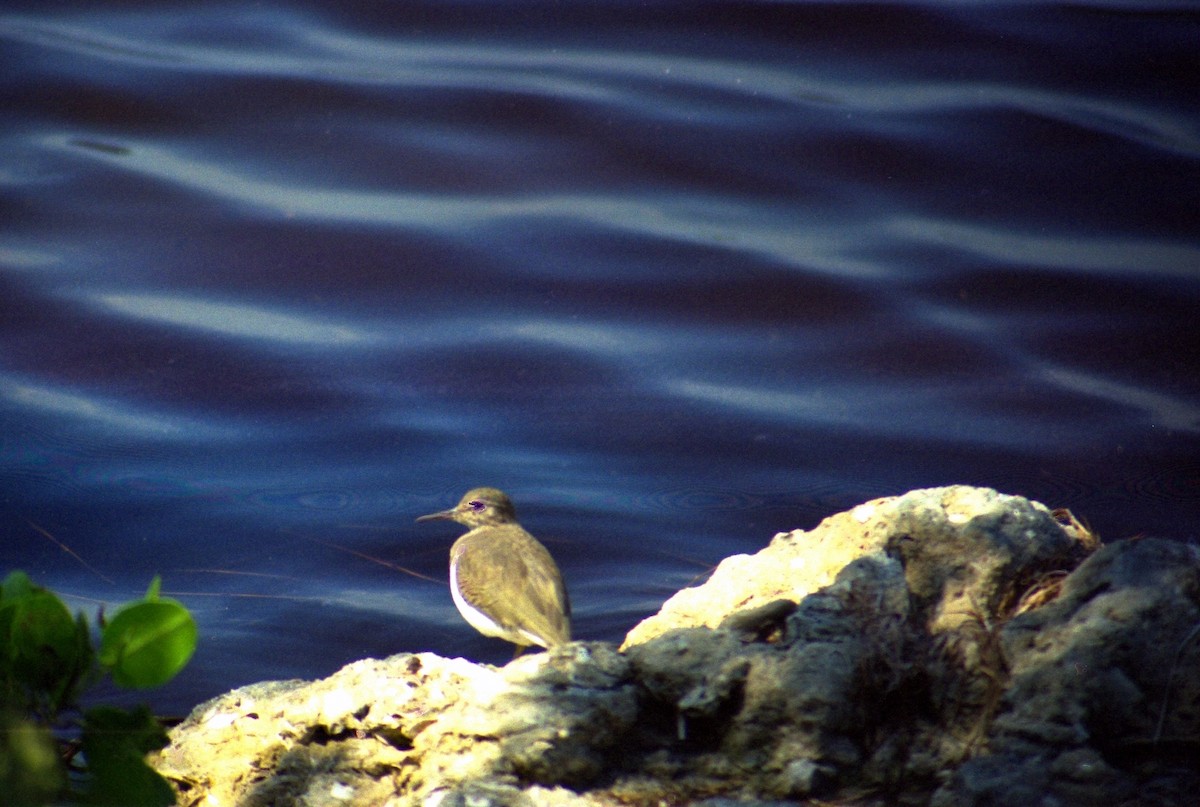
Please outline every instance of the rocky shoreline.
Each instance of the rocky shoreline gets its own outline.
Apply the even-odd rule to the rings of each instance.
[[[180,805],[431,805],[602,805],[835,801],[842,804],[1039,805],[1191,804],[1200,785],[1200,549],[1183,543],[1147,538],[1102,545],[1074,520],[1027,499],[956,485],[877,500],[828,518],[812,530],[777,534],[760,553],[728,557],[705,584],[679,592],[616,647],[601,642],[576,642],[496,668],[424,653],[357,662],[320,681],[269,682],[241,688],[197,707],[150,762],[177,787]]]

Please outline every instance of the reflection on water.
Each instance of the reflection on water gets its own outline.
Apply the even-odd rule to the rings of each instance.
[[[168,415],[139,412],[126,400],[76,393],[0,377],[0,395],[13,405],[14,413],[22,410],[58,417],[58,426],[102,433],[105,437],[118,439],[173,438],[185,441],[219,439],[219,431],[206,428],[202,423]]]
[[[614,639],[721,558],[874,496],[954,482],[988,485],[1073,509],[1109,540],[1146,532],[1192,541],[1200,507],[1197,235],[1196,19],[1106,6],[973,8],[804,4],[740,5],[684,21],[651,10],[598,4],[498,6],[343,6],[336,12],[280,3],[204,8],[14,8],[0,15],[7,127],[0,137],[0,471],[5,567],[22,567],[87,609],[137,596],[154,572],[199,615],[204,641],[191,669],[164,696],[181,710],[217,691],[256,679],[320,675],[353,658],[421,649],[503,662],[509,650],[479,636],[458,618],[443,582],[452,534],[430,535],[411,523],[479,484],[509,490],[526,525],[552,548],[571,586],[579,637]]]
[[[328,348],[353,345],[371,339],[368,334],[350,325],[334,325],[292,314],[275,313],[253,305],[214,302],[187,298],[156,295],[102,294],[96,296],[95,302],[110,311],[132,317],[184,328],[189,328],[270,343],[275,342],[306,344]]]

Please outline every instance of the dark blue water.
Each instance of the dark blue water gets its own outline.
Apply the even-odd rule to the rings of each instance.
[[[575,603],[577,637],[614,640],[716,561],[870,498],[949,482],[985,485],[1072,509],[1109,541],[1143,533],[1196,541],[1200,507],[1200,11],[1196,3],[954,5],[821,3],[579,3],[232,4],[8,3],[0,31],[0,566],[23,568],[85,609],[134,598],[155,574],[199,616],[203,643],[191,667],[157,698],[167,710],[257,679],[325,675],[351,659],[411,649],[503,662],[511,649],[478,636],[457,616],[443,581],[455,525],[412,523],[478,484],[507,489],[525,523],[560,559]]]

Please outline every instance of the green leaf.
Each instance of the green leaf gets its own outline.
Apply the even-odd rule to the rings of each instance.
[[[73,665],[64,668],[61,678],[61,686],[55,691],[51,693],[56,711],[61,711],[77,704],[84,690],[94,684],[100,675],[95,660],[95,651],[92,645],[92,636],[90,627],[84,614],[77,613],[75,619]]]
[[[194,652],[197,640],[197,629],[194,619],[183,605],[169,598],[136,603],[120,610],[108,623],[103,630],[99,660],[102,665],[110,670],[116,683],[127,688],[149,688],[166,683],[184,667]]]
[[[82,750],[87,766],[87,786],[83,795],[85,803],[126,807],[166,807],[175,803],[174,794],[166,780],[146,763],[144,755],[167,745],[166,733],[144,705],[128,711],[113,707],[101,706],[85,712],[82,736]]]
[[[161,587],[161,575],[155,575],[152,580],[148,588],[145,598],[146,601],[155,601],[159,599]]]
[[[0,794],[3,794],[4,804],[19,807],[31,807],[53,803],[65,785],[65,775],[51,733],[47,728],[10,715],[0,715]]]
[[[13,603],[0,600],[0,677],[9,677],[13,675],[13,668],[15,657],[12,641],[12,626],[17,610]]]
[[[0,598],[0,700],[18,713],[36,713],[49,720],[76,701],[94,668],[90,630],[82,613],[72,618],[64,603],[53,593],[32,583],[24,573],[12,572],[0,586],[4,594]]]
[[[33,592],[35,588],[30,579],[24,572],[18,570],[10,573],[0,585],[0,602],[11,599],[18,599],[27,596]]]
[[[41,589],[34,589],[24,597],[5,603],[2,610],[7,612],[0,620],[0,632],[7,633],[8,650],[13,672],[31,685],[47,691],[54,691],[62,687],[64,679],[75,676],[80,660],[80,650],[76,622],[60,599],[51,592]]]

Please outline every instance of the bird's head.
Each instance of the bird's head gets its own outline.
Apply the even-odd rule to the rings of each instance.
[[[454,508],[419,517],[416,521],[441,520],[451,520],[472,528],[489,525],[516,523],[516,518],[514,506],[506,494],[496,488],[480,487],[468,491]]]

